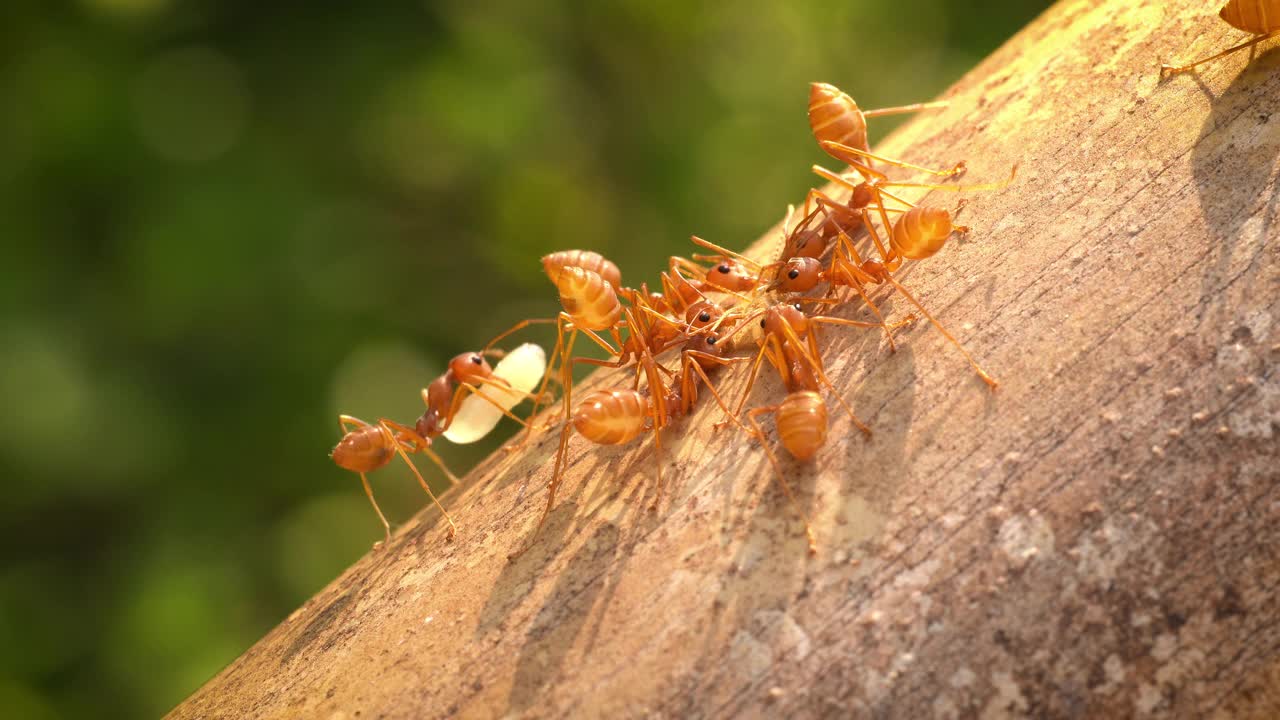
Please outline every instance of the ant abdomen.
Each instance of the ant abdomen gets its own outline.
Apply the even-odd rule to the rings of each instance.
[[[812,458],[825,442],[828,429],[827,409],[824,400],[817,391],[799,391],[787,395],[778,408],[776,414],[776,424],[781,443],[797,460],[806,461]]]
[[[827,83],[811,83],[808,117],[813,134],[819,143],[830,141],[865,151],[869,150],[866,122],[855,101],[846,93]]]
[[[562,250],[542,257],[541,261],[549,278],[557,285],[560,273],[565,267],[576,267],[591,271],[599,275],[615,288],[621,287],[621,277],[620,270],[617,265],[595,252],[583,250]]]
[[[1272,32],[1277,19],[1274,14],[1276,9],[1274,3],[1267,0],[1230,0],[1221,9],[1219,15],[1221,19],[1233,27],[1246,32],[1257,34]]]
[[[596,390],[584,397],[573,417],[574,428],[584,437],[595,444],[615,445],[627,443],[645,431],[645,422],[649,408],[647,399],[637,390]]]
[[[902,257],[915,260],[928,258],[940,250],[955,227],[952,222],[950,212],[939,207],[918,206],[904,213],[893,225],[891,236],[891,245]]]
[[[563,269],[556,282],[563,308],[573,319],[575,323],[584,328],[595,330],[610,328],[617,324],[622,314],[622,308],[612,285],[595,272],[574,266],[568,266]]]
[[[370,472],[386,465],[395,451],[387,445],[387,437],[382,428],[376,425],[371,425],[352,430],[345,434],[330,454],[337,466],[353,472]]]

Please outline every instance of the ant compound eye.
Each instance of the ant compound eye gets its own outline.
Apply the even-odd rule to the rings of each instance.
[[[474,354],[471,358],[471,362],[476,365],[481,365],[483,362],[483,358],[478,354]]]
[[[803,312],[803,310],[801,304],[797,302],[797,303],[793,304],[793,308],[798,311]]]
[[[711,336],[706,339],[706,343],[709,345],[715,345],[718,339],[716,336]]]
[[[731,270],[730,266],[726,263],[723,263],[717,267],[717,271],[723,274],[728,274]]]
[[[698,316],[699,321],[704,322],[708,322],[711,320],[711,316],[709,312],[705,311]]]
[[[759,323],[761,328],[765,328],[766,326],[766,321],[762,318]]]
[[[800,271],[797,269],[793,269],[788,272],[788,277],[794,280],[800,275]]]

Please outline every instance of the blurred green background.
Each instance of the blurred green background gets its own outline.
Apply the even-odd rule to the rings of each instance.
[[[812,143],[805,118],[808,81],[833,81],[867,108],[928,100],[1046,7],[1040,0],[750,2],[700,9],[683,2],[258,3],[204,0],[7,0],[0,11],[0,460],[4,483],[0,595],[0,713],[13,718],[156,716],[179,702],[382,537],[355,477],[330,463],[339,412],[412,421],[422,409],[417,393],[453,354],[476,347],[520,317],[549,315],[557,305],[537,258],[560,247],[596,249],[619,262],[629,283],[653,279],[668,254],[686,250],[691,232],[737,248],[753,240],[814,182],[807,168],[824,157]],[[426,501],[402,467],[372,476],[385,510],[401,523]],[[440,445],[453,468],[464,472],[494,444],[458,448]],[[873,142],[895,123],[873,121]]]

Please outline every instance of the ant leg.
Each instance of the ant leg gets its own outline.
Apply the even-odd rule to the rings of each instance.
[[[704,330],[713,332],[717,331],[723,322],[736,319],[737,323],[732,329],[718,339],[718,342],[726,342],[743,329],[750,326],[752,321],[764,315],[765,309],[757,310],[744,316],[731,315],[736,308],[728,311]]]
[[[713,396],[716,402],[729,419],[741,429],[747,431],[746,427],[731,412],[704,369],[697,360],[701,360],[718,362],[723,365],[728,365],[748,360],[744,357],[727,359],[697,351],[688,351],[685,357],[685,363],[696,373]],[[687,369],[684,374],[686,378],[690,376]],[[696,398],[696,390],[692,395]]]
[[[499,410],[507,417],[517,422],[523,426],[528,427],[527,421],[515,415],[494,398],[485,393],[482,388],[471,385],[467,383],[461,383],[458,392],[460,397],[461,390],[465,390],[481,398]],[[522,391],[523,399],[533,399],[534,395]],[[515,391],[508,386],[496,386],[510,393]],[[480,381],[484,384],[489,384],[488,379]]]
[[[811,189],[806,200],[806,206],[811,198],[815,201],[816,206],[814,213],[820,212],[825,216],[823,232],[826,233],[829,228],[833,228],[838,234],[843,234],[856,232],[856,227],[850,227],[850,224],[857,225],[860,221],[860,209],[855,209],[848,205],[840,203],[822,191],[815,189]],[[850,203],[853,201],[854,193],[851,189]]]
[[[681,312],[687,309],[688,304],[683,294],[679,288],[671,278],[666,271],[659,274],[662,287],[662,292],[665,297],[670,298],[668,302],[672,305],[673,309],[677,309]],[[694,291],[701,295],[701,292],[694,287]]]
[[[856,174],[861,177],[860,181],[855,182],[856,178],[847,177],[843,174],[833,172],[817,164],[811,165],[811,171],[823,178],[850,191],[851,193],[855,191],[858,185],[868,183],[878,184],[889,180],[889,176],[885,173],[878,170],[868,163],[850,156],[843,159]]]
[[[575,357],[572,361],[576,364],[580,363],[600,367],[615,369],[619,369],[627,365],[631,360],[620,358],[616,361],[603,360],[599,359],[583,357]]]
[[[663,482],[662,470],[663,462],[662,458],[661,433],[665,423],[659,418],[658,402],[650,402],[650,414],[653,420],[653,428],[657,468],[657,495],[648,510],[655,513],[661,502],[664,487]],[[661,397],[661,391],[655,391],[653,394],[656,399]]]
[[[903,114],[935,109],[941,109],[949,107],[949,101],[943,100],[892,107],[862,111],[864,118],[871,118],[899,114]]]
[[[1265,34],[1259,35],[1250,40],[1227,49],[1212,56],[1204,58],[1188,64],[1175,66],[1160,64],[1160,75],[1161,79],[1177,74],[1189,71],[1198,66],[1250,47],[1280,34],[1280,30],[1274,30]]]
[[[418,482],[441,512],[449,526],[448,539],[454,539],[457,529],[452,519],[429,486],[396,437],[392,430],[411,431],[412,429],[382,418],[379,423],[387,437],[391,439],[397,452],[411,470]],[[427,445],[423,444],[417,448],[429,456],[443,472],[456,484],[460,482],[447,467],[439,456]]]
[[[799,351],[800,356],[807,361],[820,382],[834,395],[853,423],[857,427],[867,436],[871,435],[871,429],[859,419],[826,374],[821,361],[821,355],[817,347],[813,329],[809,332],[807,341],[801,341],[793,328],[788,323],[782,323],[781,327],[789,342]]]
[[[572,424],[566,423],[562,430],[558,451],[551,481],[548,486],[548,496],[546,505],[536,527],[531,535],[528,543],[520,549],[508,555],[508,560],[513,561],[529,549],[544,525],[554,504],[555,496],[562,478],[561,471],[570,433],[573,428]],[[517,496],[523,498],[524,490],[523,484]]]
[[[702,247],[713,251],[724,257],[732,258],[752,267],[759,271],[760,267],[759,263],[738,253],[723,247],[694,235],[690,237],[693,243]]]
[[[925,309],[923,305],[889,274],[885,272],[885,278],[905,297],[920,310],[923,315],[961,352],[973,368],[993,392],[999,383],[981,368],[966,349],[961,345],[957,339],[953,336]]]
[[[563,478],[562,473],[569,436],[574,426],[567,421],[562,431],[551,483],[548,487],[548,496],[546,506],[535,531],[535,535],[541,530],[554,504],[555,496]]]
[[[849,212],[848,207],[836,200],[820,189],[811,188],[806,195],[805,206],[805,216],[807,220],[821,210],[830,218],[833,213]],[[809,211],[810,205],[814,206],[814,211]]]
[[[563,404],[563,416],[566,427],[570,419],[571,409],[571,399],[573,379],[572,366],[572,349],[579,331],[574,327],[570,334],[568,342],[561,356],[561,384],[564,389]]]
[[[936,170],[880,156],[833,141],[824,141],[819,143],[824,151],[841,160],[855,166],[861,163],[854,158],[862,158],[904,168],[911,169],[930,174],[945,177],[949,177],[961,174],[965,169],[965,164],[962,160],[949,170]]]
[[[650,403],[653,408],[654,427],[665,426],[669,417],[666,401],[665,385],[657,370],[658,365],[651,354],[647,353],[637,359],[638,369],[644,373],[650,389]]]
[[[840,282],[848,287],[852,287],[883,326],[886,340],[891,352],[896,352],[896,345],[893,339],[893,332],[879,308],[872,301],[864,289],[864,285],[875,280],[860,269],[861,260],[857,256],[856,250],[852,250],[855,260],[851,260],[842,253],[845,249],[843,243],[847,243],[847,236],[842,235],[842,245],[838,248],[832,262],[832,268]]]
[[[389,523],[376,501],[366,474],[362,472],[360,476],[364,490],[377,515],[384,526],[385,538],[384,542],[376,544],[374,549],[389,544],[391,536]],[[341,414],[339,418],[340,427],[344,435],[350,432],[352,427],[359,429],[369,427],[368,423],[349,415]]]
[[[695,277],[705,275],[708,269],[687,258],[680,256],[670,256],[669,261],[669,268],[673,270],[682,269],[686,272],[690,273]]]
[[[743,410],[753,388],[758,376],[760,367],[765,355],[766,348],[768,347],[768,337],[763,340],[760,349],[753,362],[746,386],[736,407],[733,412],[729,413],[730,417],[736,418]],[[723,423],[717,425],[717,427],[722,427]]]
[[[795,206],[789,203],[780,229],[782,238],[782,249],[785,251],[791,235],[791,229],[790,224],[795,212]],[[806,215],[807,213],[807,200],[806,202]]]
[[[360,475],[364,490],[367,496],[384,527],[385,537],[384,542],[379,544],[381,546],[389,545],[391,536],[389,523],[380,508],[375,499],[369,482],[365,473],[361,472]]]
[[[901,260],[896,251],[885,247],[870,218],[869,212],[863,209],[863,223],[881,257],[883,266],[888,269],[896,269],[901,266]],[[878,204],[882,221],[887,235],[890,239],[890,244],[892,247],[892,230],[893,226],[890,222],[883,204]],[[847,248],[852,248],[852,244],[848,244]]]
[[[349,425],[359,429],[369,427],[369,423],[350,415],[342,414],[339,417],[339,422],[342,433],[345,435],[351,431]]]
[[[786,362],[781,342],[773,335],[767,334],[762,342],[760,352],[756,358],[750,380],[741,399],[733,415],[740,415],[755,381],[758,376],[761,358],[767,358],[770,364],[776,370],[783,385],[789,387],[793,380]],[[728,421],[721,421],[715,425],[716,430],[728,424]]]
[[[561,354],[561,384],[564,389],[564,418],[567,423],[570,417],[572,386],[573,385],[572,368],[574,363],[581,359],[572,357],[572,349],[579,332],[585,335],[591,339],[613,357],[621,354],[620,348],[616,350],[592,330],[574,325],[567,314],[561,313],[562,317],[568,319],[571,330],[568,343]],[[615,340],[621,348],[622,343],[616,327],[610,327],[611,331]]]
[[[1016,176],[1018,163],[1012,165],[1010,175],[1003,180],[989,183],[962,185],[944,185],[921,183],[897,182],[886,182],[878,184],[878,188],[892,187],[899,188],[919,188],[954,192],[983,191],[1003,189],[1012,183]],[[883,194],[897,201],[908,205],[912,204],[896,196],[881,190]]]
[[[883,330],[890,346],[891,350],[895,348],[892,338],[892,330],[909,325],[917,319],[915,315],[909,313],[905,318],[891,323],[887,323],[876,308],[868,300],[868,304],[880,319],[878,323],[850,320],[828,316],[810,316],[808,321],[813,322],[863,328],[879,328]]]
[[[575,328],[579,331],[591,339],[611,356],[616,356],[621,354],[621,349],[616,349],[592,330],[585,328]],[[621,346],[620,336],[617,335],[616,328],[609,328],[613,331],[615,341]]]
[[[773,468],[779,483],[788,499],[798,512],[803,522],[808,546],[808,550],[811,555],[817,555],[817,546],[816,539],[807,515],[797,500],[789,484],[786,480],[770,444],[765,438],[763,431],[756,417],[762,414],[775,413],[779,406],[774,406],[755,408],[747,413],[748,422],[753,426],[756,439],[760,441]]]
[[[839,186],[852,193],[858,185],[849,179],[822,166],[815,164],[811,166],[811,172],[821,177],[830,182]],[[885,180],[888,176],[868,168],[865,173],[861,168],[858,168],[860,173],[867,177],[869,172],[871,177],[881,180]]]
[[[670,325],[679,331],[688,325],[682,322],[678,322],[672,318],[651,307],[647,304],[635,306],[642,312],[656,320]]]
[[[867,328],[877,328],[884,329],[888,327],[884,322],[874,323],[862,321],[851,320],[829,316],[809,316],[808,320],[812,322],[841,325],[852,327]],[[900,327],[910,320],[896,322],[893,327]]]
[[[572,385],[572,365],[575,360],[572,356],[572,349],[579,332],[587,336],[595,342],[611,356],[620,355],[620,350],[616,350],[592,330],[578,327],[572,323],[572,319],[565,313],[561,313],[558,318],[566,321],[571,331],[568,342],[560,353],[561,365],[561,384],[565,391],[564,400],[564,419],[568,420],[570,412]],[[562,334],[565,327],[558,324],[559,329],[557,347],[561,347]],[[544,387],[553,365],[549,363],[547,373],[543,382]],[[616,332],[616,328],[610,328],[614,333],[615,340],[621,345],[620,339]],[[538,395],[541,396],[544,388],[540,387]]]
[[[918,300],[890,275],[890,271],[900,266],[900,262],[885,264],[885,271],[880,275],[890,283],[905,297],[920,310],[923,315],[961,352],[981,378],[993,391],[999,383],[982,369],[965,349],[924,307]],[[864,217],[868,228],[879,245],[878,239],[870,222]]]
[[[561,320],[569,320],[569,316],[562,312],[556,316],[557,337],[556,344],[549,359],[537,392],[533,400],[533,406],[529,415],[530,419],[536,416],[542,400],[545,396],[546,389],[554,370],[556,360],[563,354],[564,342],[564,326]],[[523,439],[512,449],[520,449],[526,447],[532,438],[534,426],[531,421],[526,427]]]
[[[488,354],[493,347],[504,338],[528,326],[539,324],[547,324],[556,322],[557,318],[535,318],[522,320],[514,325],[510,328],[491,339],[484,347],[480,354]]]

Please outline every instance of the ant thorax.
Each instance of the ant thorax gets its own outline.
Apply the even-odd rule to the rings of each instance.
[[[450,371],[440,376],[429,385],[426,391],[426,400],[427,408],[417,421],[415,427],[418,433],[424,437],[432,437],[440,435],[447,429],[448,423],[447,416],[452,399],[455,384]]]

